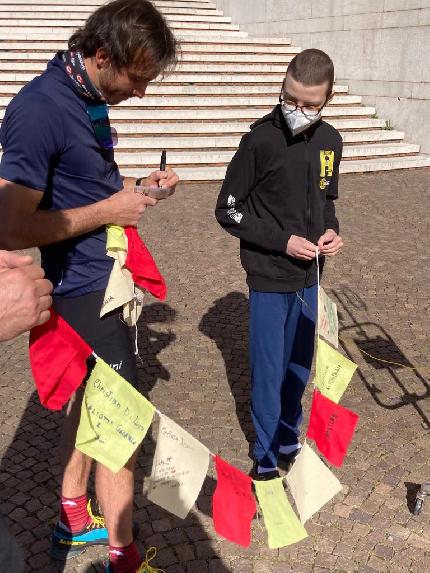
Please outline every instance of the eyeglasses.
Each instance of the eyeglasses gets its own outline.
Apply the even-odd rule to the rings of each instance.
[[[117,145],[118,141],[118,137],[115,128],[111,128],[109,118],[107,104],[87,104],[87,113],[89,117],[97,140],[101,147],[105,149],[111,149]]]
[[[279,103],[283,106],[289,106],[294,108],[288,111],[292,113],[298,109],[307,117],[311,117],[316,114],[320,113],[327,103],[327,97],[322,104],[301,106],[297,104],[294,100],[285,99],[282,94],[279,97]]]

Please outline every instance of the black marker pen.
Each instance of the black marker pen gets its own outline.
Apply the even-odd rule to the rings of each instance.
[[[166,169],[166,150],[163,150],[161,154],[160,167],[160,171],[165,171]]]

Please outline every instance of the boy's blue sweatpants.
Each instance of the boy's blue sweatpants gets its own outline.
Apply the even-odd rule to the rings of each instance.
[[[251,412],[257,438],[254,449],[254,456],[261,468],[276,468],[278,455],[280,446],[289,446],[297,444],[302,420],[302,410],[301,399],[309,378],[314,352],[314,343],[317,308],[317,285],[291,293],[273,293],[250,290],[250,319],[249,346],[251,377]]]

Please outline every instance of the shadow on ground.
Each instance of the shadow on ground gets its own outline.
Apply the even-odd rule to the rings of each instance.
[[[250,379],[247,360],[248,350],[248,299],[242,292],[232,292],[215,301],[208,311],[202,318],[199,324],[199,329],[202,333],[215,342],[222,355],[225,365],[227,379],[235,401],[236,413],[242,431],[249,445],[249,457],[252,458],[252,450],[255,439],[255,435],[250,412]]]

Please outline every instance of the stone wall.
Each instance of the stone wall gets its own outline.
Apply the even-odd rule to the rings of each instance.
[[[378,115],[388,119],[394,128],[405,131],[407,140],[421,144],[423,153],[430,154],[430,0],[311,0],[216,0],[216,5],[253,36],[290,37],[294,46],[321,48],[330,54],[335,63],[337,82],[349,84],[350,93],[363,96],[363,103],[376,106]]]

